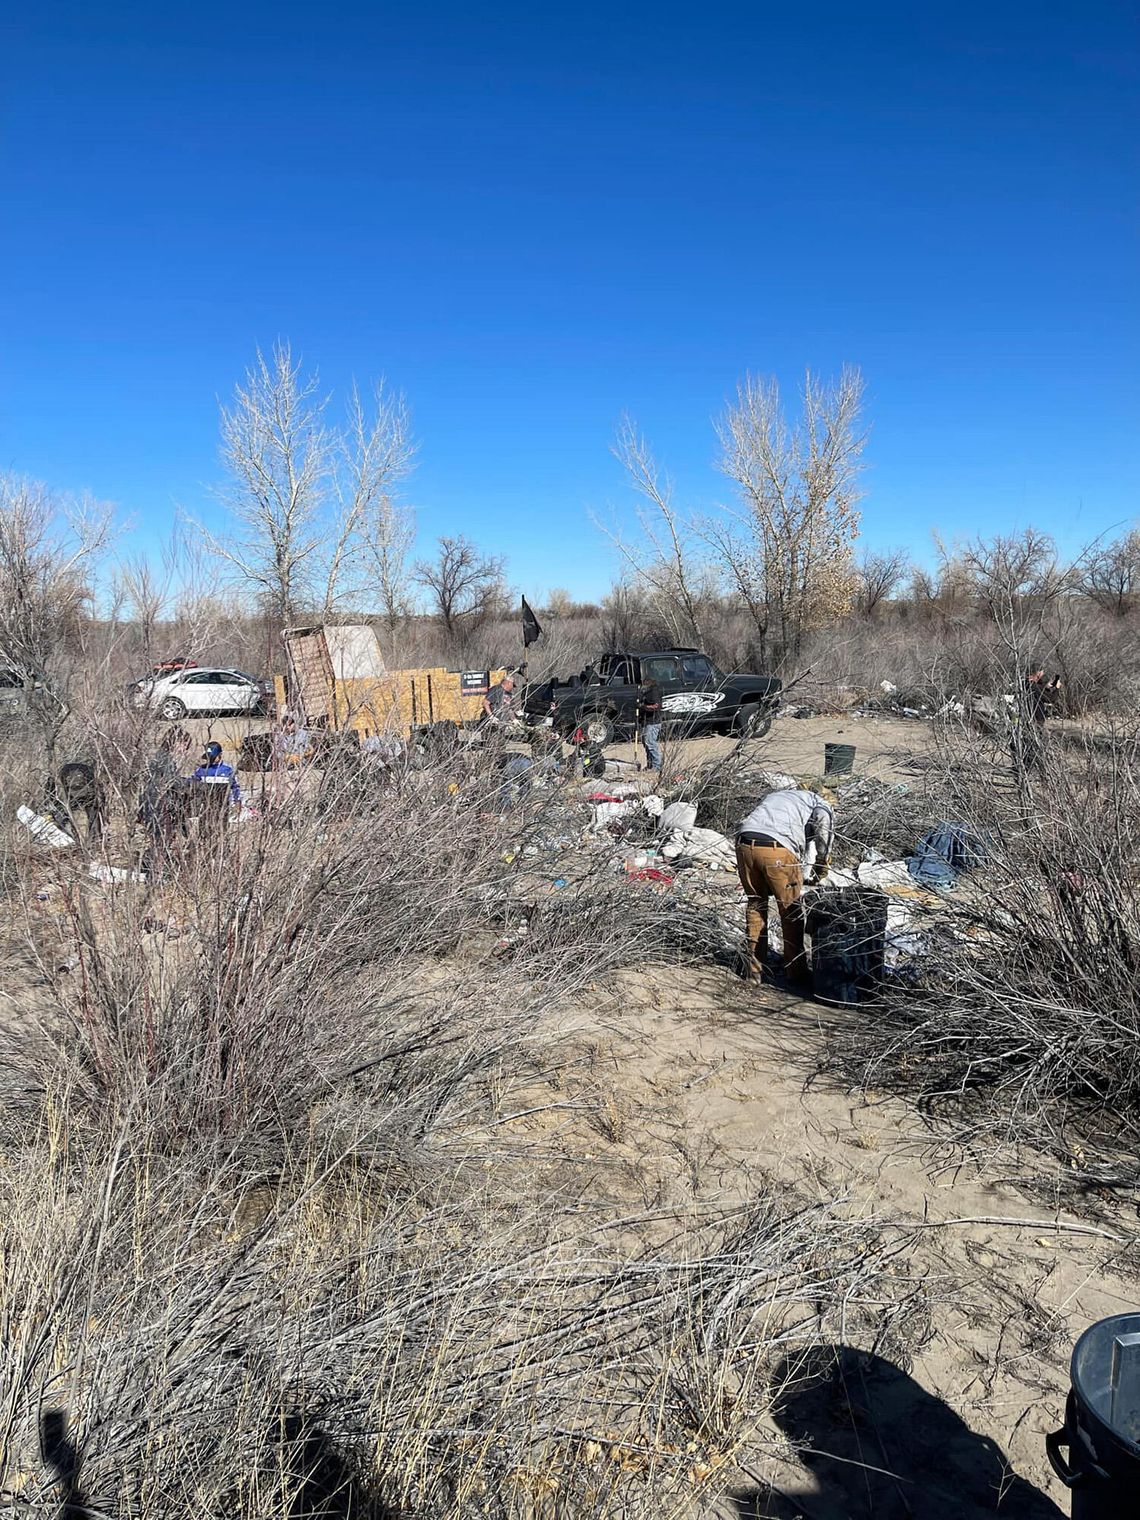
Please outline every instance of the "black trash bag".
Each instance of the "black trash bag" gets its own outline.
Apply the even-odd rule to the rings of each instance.
[[[248,734],[242,737],[237,765],[238,772],[266,772],[272,768],[273,743],[273,734],[266,732]]]
[[[60,828],[78,840],[79,834],[76,820],[80,814],[84,815],[87,841],[95,845],[101,841],[105,824],[105,798],[93,766],[85,762],[72,761],[66,764],[60,770],[57,783],[49,779],[45,791],[50,815]]]

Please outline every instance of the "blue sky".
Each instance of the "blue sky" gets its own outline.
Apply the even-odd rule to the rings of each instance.
[[[1140,22],[1132,4],[769,4],[479,5],[120,3],[105,7],[12,0],[0,62],[4,234],[0,241],[0,465],[116,501],[137,525],[136,550],[165,538],[177,504],[208,517],[217,468],[217,407],[260,346],[286,336],[332,391],[381,374],[408,394],[423,452],[412,488],[424,538],[462,531],[509,557],[513,582],[533,594],[557,584],[591,596],[607,585],[614,563],[588,516],[629,507],[609,442],[623,408],[636,418],[692,502],[723,499],[710,421],[746,369],[794,387],[804,368],[863,367],[873,428],[864,514],[866,538],[927,552],[931,527],[949,536],[1037,523],[1073,545],[1137,513]]]

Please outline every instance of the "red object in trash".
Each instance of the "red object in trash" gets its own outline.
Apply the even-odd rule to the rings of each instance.
[[[644,881],[657,882],[669,884],[675,879],[673,873],[653,867],[646,867],[627,872],[628,878],[633,881]]]

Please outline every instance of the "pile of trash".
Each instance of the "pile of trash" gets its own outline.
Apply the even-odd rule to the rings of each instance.
[[[912,719],[925,719],[934,715],[937,705],[925,690],[918,688],[902,688],[888,680],[882,680],[879,686],[879,695],[867,698],[858,711],[861,715],[872,716],[887,715]]]

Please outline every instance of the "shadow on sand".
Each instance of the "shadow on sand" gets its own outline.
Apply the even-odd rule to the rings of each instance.
[[[957,1413],[889,1360],[848,1348],[828,1346],[807,1357],[788,1361],[777,1371],[775,1384],[783,1389],[774,1412],[776,1422],[798,1449],[816,1488],[799,1498],[765,1488],[736,1499],[739,1520],[938,1520],[976,1520],[997,1514],[1003,1520],[1063,1520],[1064,1512],[1038,1490],[1011,1473],[1004,1453],[993,1441],[970,1430]]]

